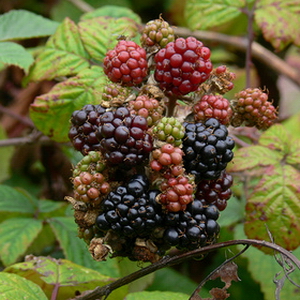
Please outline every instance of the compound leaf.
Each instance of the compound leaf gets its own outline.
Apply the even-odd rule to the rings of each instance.
[[[78,75],[56,85],[51,89],[49,93],[38,96],[35,100],[30,109],[30,116],[38,129],[56,141],[60,142],[64,142],[68,141],[69,121],[74,110],[80,109],[87,104],[99,104],[100,102],[103,88],[107,80],[102,68],[94,65],[91,69],[82,70]]]
[[[1,299],[6,299],[23,300],[27,299],[36,300],[46,300],[48,299],[39,286],[33,282],[22,277],[18,275],[4,272],[0,272],[0,289]]]
[[[98,286],[102,286],[112,281],[113,279],[96,271],[76,264],[66,259],[56,259],[49,257],[36,257],[31,255],[27,257],[25,262],[19,263],[11,266],[5,269],[5,272],[14,273],[30,280],[42,287],[49,300],[54,289],[58,289],[57,299],[67,299],[75,297],[78,291],[81,293],[87,290],[92,290]]]
[[[49,223],[52,229],[64,252],[66,258],[76,263],[84,266],[98,271],[106,275],[113,277],[119,277],[119,272],[118,267],[115,260],[109,259],[100,263],[92,259],[87,247],[83,240],[79,239],[77,235],[77,227],[73,216],[71,217],[55,217],[50,219]]]
[[[4,185],[0,185],[0,195],[1,193],[0,202],[0,211],[6,212],[10,212],[29,213],[34,214],[35,211],[37,207],[37,202],[38,200],[24,191],[20,190],[18,190],[9,186]]]
[[[261,28],[264,38],[272,44],[275,49],[279,51],[285,48],[288,44],[293,43],[298,46],[300,46],[299,17],[300,18],[300,0],[288,0],[284,1],[268,0],[261,0],[257,2],[257,6],[255,12],[255,20],[259,27]]]
[[[23,255],[42,229],[42,220],[38,220],[30,218],[11,218],[4,221],[0,224],[0,245],[1,243],[0,252],[0,256],[1,260],[5,266],[13,263],[22,255]]]
[[[58,28],[54,34],[48,40],[44,49],[37,57],[35,63],[28,76],[27,81],[40,81],[45,79],[50,80],[62,76],[72,76],[77,74],[81,70],[90,66],[90,56],[86,51],[80,38],[78,27],[73,21],[68,18],[66,18]]]
[[[22,46],[16,43],[12,42],[0,42],[0,62],[5,64],[6,65],[14,65],[19,67],[23,69],[26,73],[29,71],[29,67],[33,64],[34,60],[31,54],[25,50]]]
[[[116,18],[104,16],[84,20],[78,23],[79,32],[85,48],[92,58],[97,62],[101,62],[105,56],[108,49],[114,48],[118,41],[118,37],[121,35],[125,35],[130,39],[137,35],[138,31],[137,24],[131,19],[124,17]]]
[[[176,292],[172,292],[152,291],[142,291],[144,292],[139,292],[131,293],[127,295],[126,300],[158,300],[156,299],[165,300],[185,300],[189,298],[189,295],[181,293]]]
[[[245,7],[248,1],[244,0],[203,0],[187,0],[185,8],[185,19],[188,25],[191,30],[202,30],[216,26],[222,25],[238,16],[242,13],[241,8]]]
[[[126,7],[119,6],[113,5],[105,5],[101,7],[90,12],[83,14],[80,19],[83,20],[91,19],[97,17],[103,16],[107,16],[112,17],[116,19],[120,18],[125,17],[129,18],[140,24],[141,23],[141,19],[139,15],[135,13],[130,9]]]
[[[251,169],[257,167],[265,167],[269,165],[278,164],[283,156],[278,152],[262,146],[257,145],[255,146],[251,146],[238,149],[235,153],[234,159],[230,165],[228,165],[228,172],[238,172]]]
[[[247,201],[246,208],[246,214],[245,231],[248,238],[264,240],[269,240],[268,231],[269,230],[277,244],[288,250],[292,250],[298,247],[300,243],[300,226],[299,222],[300,216],[300,172],[289,165],[280,165],[278,166],[271,166],[266,169],[262,178]]]
[[[43,17],[32,12],[24,10],[12,10],[0,16],[0,41],[15,40],[48,36],[54,33],[59,25],[59,23]]]

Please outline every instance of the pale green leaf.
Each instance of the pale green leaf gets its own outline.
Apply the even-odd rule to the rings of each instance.
[[[106,260],[108,261],[98,262],[93,260],[84,241],[78,238],[77,233],[77,226],[75,222],[73,215],[72,217],[57,217],[49,219],[49,223],[53,230],[64,252],[66,258],[76,263],[84,266],[98,271],[102,274],[107,275],[113,277],[119,277],[119,272],[116,260],[111,259]]]
[[[91,19],[87,19],[78,23],[79,32],[85,48],[92,58],[96,61],[101,62],[105,56],[108,50],[114,48],[118,41],[117,39],[120,35],[124,35],[130,39],[138,34],[138,29],[137,25],[132,19],[124,18],[115,18],[109,17],[102,16],[95,18]]]
[[[18,44],[13,42],[0,42],[0,62],[3,63],[8,66],[10,65],[14,65],[19,67],[23,69],[26,73],[29,71],[29,67],[33,64],[34,60],[32,56],[29,52],[25,50],[25,48]]]
[[[25,278],[27,278],[43,288],[43,290],[49,299],[50,299],[54,289],[59,288],[58,291],[57,299],[67,299],[75,297],[77,290],[81,293],[85,291],[94,289],[98,286],[102,286],[111,282],[113,279],[96,271],[76,264],[68,260],[62,259],[58,260],[50,257],[42,257],[28,256],[25,262],[24,262],[13,265],[5,269],[5,272],[14,273]]]
[[[143,291],[145,292],[140,292],[132,293],[128,294],[124,300],[171,300],[185,300],[189,299],[190,295],[181,293],[171,292],[151,291]]]
[[[300,128],[300,113],[296,113],[286,120],[282,122],[282,124],[288,131],[293,137],[300,139],[300,130],[296,130],[299,128]]]
[[[272,251],[272,255],[267,255],[254,247],[251,247],[242,255],[248,259],[248,264],[247,268],[251,274],[253,279],[255,279],[260,285],[261,290],[264,295],[264,300],[274,300],[276,287],[273,280],[277,273],[281,275],[277,279],[284,277],[284,272],[282,267],[276,261],[273,255],[274,254]],[[283,287],[280,293],[280,299],[284,300],[287,299],[297,299],[300,292],[300,289],[295,286],[290,282],[286,279]],[[243,231],[243,225],[241,224],[235,227],[234,231],[235,235],[234,234],[235,239],[244,239],[246,238]],[[299,270],[295,268],[294,272],[290,273],[289,276],[294,282],[299,283]],[[296,257],[300,258],[300,247],[292,252]]]
[[[1,182],[9,177],[10,175],[11,159],[14,153],[14,147],[12,146],[9,146],[5,147],[1,147],[0,150],[0,155],[1,161],[0,159],[1,164],[0,175],[0,182]],[[5,130],[1,125],[0,128],[0,139],[3,140],[7,139],[7,135]],[[1,202],[1,196],[0,198],[0,204]],[[1,207],[0,210],[1,212]],[[1,68],[0,70],[1,72]]]
[[[238,149],[235,153],[233,161],[228,166],[228,172],[238,172],[255,168],[260,167],[265,167],[269,165],[278,164],[282,158],[283,155],[278,152],[262,146],[256,145],[258,146],[253,146],[245,147]]]
[[[300,163],[300,139],[298,138],[296,139],[291,139],[290,153],[285,157],[286,163],[297,166],[298,165],[299,167]]]
[[[60,209],[61,208],[66,206],[66,203],[64,202],[53,201],[51,200],[41,199],[38,204],[39,204],[39,209],[38,207],[39,213],[49,213]]]
[[[259,0],[257,4],[255,12],[255,20],[259,27],[261,28],[264,38],[271,43],[276,50],[281,50],[291,43],[294,43],[295,45],[300,46],[299,17],[300,18],[300,0],[287,0],[283,1],[269,0]]]
[[[100,104],[102,92],[107,80],[102,68],[94,65],[91,69],[85,69],[76,76],[69,79],[54,86],[50,92],[37,97],[31,106],[30,113],[31,118],[38,129],[56,141],[60,142],[64,142],[68,141],[68,133],[70,125],[69,121],[73,112],[76,110],[80,109],[87,104]]]
[[[105,5],[101,7],[90,12],[83,14],[80,19],[83,20],[91,19],[97,17],[103,16],[107,16],[112,17],[116,19],[123,17],[126,17],[131,19],[140,24],[141,23],[141,19],[139,15],[135,13],[130,9],[126,7],[119,6],[113,5]]]
[[[12,218],[4,221],[0,224],[0,245],[1,243],[0,252],[0,258],[5,266],[9,265],[13,263],[25,253],[27,249],[42,229],[42,220],[38,220],[30,218]]]
[[[188,25],[191,30],[202,30],[221,25],[226,23],[239,16],[242,12],[242,8],[246,6],[246,0],[187,0],[184,13],[185,13],[185,19]]]
[[[16,40],[48,36],[54,33],[57,28],[59,23],[43,17],[32,12],[24,10],[12,10],[0,16],[0,41],[7,40]]]
[[[262,134],[259,140],[259,144],[263,146],[267,147],[270,149],[280,151],[282,156],[283,156],[289,153],[290,149],[291,140],[291,136],[287,130],[283,125],[279,124],[275,124]]]
[[[37,56],[35,64],[31,70],[27,80],[36,81],[40,81],[46,79],[50,80],[57,77],[64,76],[70,76],[75,75],[80,71],[90,66],[90,57],[81,41],[77,25],[73,21],[68,18],[66,18],[63,23],[59,26],[54,34],[49,38],[43,51]]]
[[[274,238],[276,243],[288,250],[296,249],[300,243],[300,225],[299,221],[300,217],[300,172],[288,164],[287,165],[271,166],[265,170],[264,175],[247,201],[246,210],[246,214],[245,231],[248,238],[264,240],[269,240],[267,229],[269,230]]]
[[[30,213],[34,214],[35,211],[37,207],[37,199],[31,196],[24,191],[22,190],[18,190],[9,186],[4,185],[0,185],[0,195],[1,193],[0,202],[0,211],[9,212],[13,212]]]
[[[0,299],[5,300],[24,300],[28,299],[33,300],[46,300],[48,299],[41,288],[33,282],[15,274],[11,274],[4,272],[0,272]]]

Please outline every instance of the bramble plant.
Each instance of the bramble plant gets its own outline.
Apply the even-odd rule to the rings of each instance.
[[[41,168],[49,168],[50,174],[62,169],[60,165],[67,165],[68,171],[56,181],[64,181],[62,191],[56,199],[50,199],[53,177],[49,175],[50,189],[46,197],[26,183],[18,184],[16,177],[8,174],[8,162],[0,187],[1,194],[0,257],[3,269],[0,275],[0,293],[7,299],[125,299],[129,300],[142,299],[250,299],[246,289],[254,289],[256,299],[295,298],[299,290],[300,222],[300,142],[298,113],[284,121],[278,117],[280,110],[270,97],[268,87],[254,80],[253,62],[258,61],[277,73],[284,75],[299,86],[299,72],[274,53],[254,41],[257,34],[276,51],[299,47],[300,36],[295,25],[299,16],[299,1],[280,2],[263,0],[251,1],[204,1],[186,0],[184,6],[185,27],[172,26],[161,15],[143,24],[140,16],[131,9],[120,6],[103,6],[95,9],[80,0],[75,4],[83,10],[77,23],[67,16],[59,23],[24,10],[13,10],[0,16],[0,59],[4,70],[11,64],[24,70],[23,86],[48,82],[46,91],[36,93],[29,109],[31,134],[22,141],[39,143],[46,148],[37,164]],[[215,42],[231,46],[246,53],[243,73],[228,61],[222,61],[215,52]],[[188,263],[190,259],[204,266],[199,286],[193,279],[200,277],[180,275],[172,266]],[[227,24],[235,24],[246,24],[247,39],[204,30]],[[45,44],[29,49],[13,41],[49,37]],[[11,139],[3,139],[3,146],[12,146]],[[225,284],[221,288],[216,281],[217,277]],[[221,249],[231,247],[231,252],[225,253]],[[13,160],[7,150],[7,160]],[[244,278],[250,282],[247,288]]]

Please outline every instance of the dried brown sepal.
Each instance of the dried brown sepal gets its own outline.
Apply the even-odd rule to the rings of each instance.
[[[112,252],[112,250],[110,246],[106,244],[104,244],[104,242],[103,238],[93,238],[91,241],[88,249],[92,256],[94,260],[99,261],[105,261],[110,252],[111,254]]]
[[[132,251],[133,256],[136,260],[145,262],[149,262],[153,263],[158,261],[162,258],[157,254],[158,249],[156,245],[150,240],[140,239],[136,239],[135,245]]]

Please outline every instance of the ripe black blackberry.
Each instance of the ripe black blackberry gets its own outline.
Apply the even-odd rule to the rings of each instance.
[[[73,145],[76,150],[81,152],[83,155],[87,155],[91,151],[95,150],[99,150],[99,140],[96,133],[98,129],[99,121],[100,116],[105,113],[106,109],[100,105],[95,105],[87,104],[81,110],[76,110],[72,113],[71,120],[71,126],[69,130],[68,136]]]
[[[226,208],[227,204],[227,200],[229,200],[232,194],[231,187],[233,183],[233,177],[225,171],[223,171],[218,179],[212,180],[202,180],[198,183],[196,193],[196,198],[200,200],[204,204],[212,204],[216,206],[221,212]]]
[[[175,213],[167,213],[164,220],[165,227],[164,236],[165,241],[181,250],[193,250],[215,242],[220,230],[219,224],[215,221],[219,218],[219,212],[215,205],[208,205],[204,206],[200,200],[195,199],[192,203],[188,204],[186,210]]]
[[[132,166],[140,164],[147,158],[152,150],[153,144],[152,136],[147,133],[148,126],[147,119],[138,115],[131,115],[129,110],[124,107],[120,107],[115,110],[105,112],[99,119],[99,129],[98,136],[100,140],[100,150],[109,164],[116,165],[121,164],[127,166]]]
[[[148,237],[155,228],[161,225],[162,221],[162,216],[161,207],[155,200],[160,191],[156,190],[149,190],[149,182],[146,176],[142,175],[134,175],[127,185],[118,187],[115,191],[109,193],[106,199],[103,201],[101,206],[102,212],[96,219],[96,223],[99,229],[104,232],[111,230],[117,233],[122,237],[134,238],[139,237],[139,238]]]
[[[196,182],[202,179],[214,179],[218,178],[226,167],[228,162],[232,161],[233,155],[232,150],[235,144],[232,138],[228,134],[227,126],[221,124],[217,119],[211,118],[204,123],[184,123],[185,131],[185,135],[183,139],[183,150],[185,154],[183,157],[185,167],[187,172],[195,175]]]

